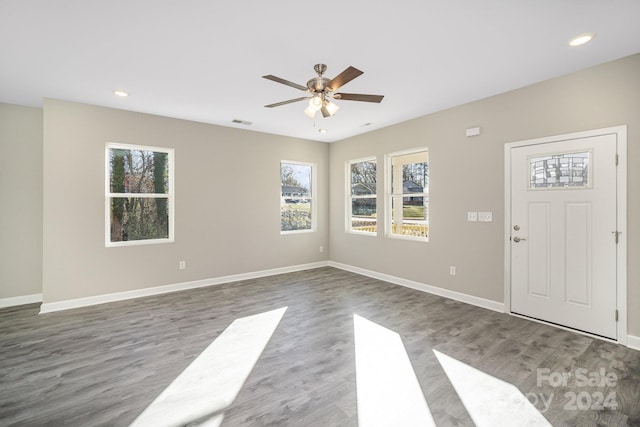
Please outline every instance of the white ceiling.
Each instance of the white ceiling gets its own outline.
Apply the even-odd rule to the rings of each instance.
[[[298,0],[54,0],[0,0],[0,102],[41,107],[43,97],[60,99],[327,142],[341,139],[640,52],[640,0],[328,0],[321,2]],[[334,117],[312,120],[304,115],[305,101],[269,109],[265,105],[305,95],[302,91],[261,78],[268,73],[303,85],[314,76],[313,64],[327,63],[326,77],[332,78],[351,64],[365,73],[340,89],[345,92],[386,95],[381,104],[337,100],[340,109]],[[591,44],[570,49],[568,39],[585,32],[598,33]],[[130,92],[128,99],[113,96],[114,88]],[[254,122],[251,126],[232,124],[233,118]],[[327,134],[319,134],[317,127],[327,128]]]

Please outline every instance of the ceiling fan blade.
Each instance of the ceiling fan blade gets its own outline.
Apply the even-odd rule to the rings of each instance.
[[[337,90],[339,88],[362,74],[363,72],[351,66],[350,66],[338,75],[331,80],[327,86],[333,91]]]
[[[263,78],[292,87],[303,91],[307,91],[308,90],[306,86],[303,86],[284,79],[271,75],[266,75],[261,77],[263,77]]]
[[[271,108],[276,107],[287,104],[301,101],[302,100],[309,99],[312,97],[299,97],[301,98],[297,98],[279,102],[277,103],[266,105],[264,106],[267,108]]]
[[[333,94],[334,99],[346,100],[357,101],[377,103],[380,103],[384,97],[383,95],[374,95],[362,94],[340,93]]]

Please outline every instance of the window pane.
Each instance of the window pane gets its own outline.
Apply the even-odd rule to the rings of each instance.
[[[281,231],[312,230],[312,166],[305,164],[281,162]]]
[[[372,161],[365,161],[351,164],[351,195],[375,195],[377,190],[376,179],[376,163]]]
[[[152,197],[148,198],[134,197],[130,198],[112,197],[110,205],[110,230],[111,242],[157,239],[165,239],[169,237],[169,213],[168,198],[163,197],[157,198]]]
[[[311,230],[312,226],[311,204],[310,200],[302,199],[287,199],[283,198],[281,205],[281,231]]]
[[[590,179],[589,168],[591,152],[587,152],[560,154],[558,155],[529,157],[531,175],[530,176],[530,189],[563,188],[585,188],[590,187]]]
[[[351,221],[351,226],[352,230],[356,231],[371,232],[376,233],[377,227],[376,198],[361,198],[359,199],[352,199],[352,203],[351,210],[352,214]]]
[[[392,208],[393,212],[392,229],[393,234],[409,236],[428,237],[428,200],[424,197],[408,197],[396,196],[392,198]]]
[[[387,205],[391,220],[385,231],[387,235],[421,237],[426,241],[428,236],[429,215],[428,211],[429,179],[429,155],[427,149],[423,149],[390,156],[391,174],[391,196]]]
[[[167,194],[169,190],[168,175],[169,177],[168,153],[143,150],[122,149],[116,148],[109,148],[110,164],[110,191],[113,193],[144,193]]]
[[[402,166],[402,193],[406,194],[409,193],[424,193],[428,192],[428,162],[419,162],[417,163],[412,163],[393,166],[394,169]],[[397,181],[392,182],[393,194],[399,194],[399,189],[397,185]],[[392,180],[397,180],[400,176],[393,172]]]
[[[311,197],[312,169],[312,165],[305,165],[289,163],[281,163],[281,181],[282,197]]]

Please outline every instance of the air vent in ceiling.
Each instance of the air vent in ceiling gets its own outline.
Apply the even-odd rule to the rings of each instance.
[[[253,124],[252,122],[239,119],[234,119],[233,118],[232,123],[240,124],[244,125],[249,126]]]

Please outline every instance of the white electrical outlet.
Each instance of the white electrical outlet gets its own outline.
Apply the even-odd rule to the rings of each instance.
[[[457,275],[456,274],[456,266],[450,266],[450,272],[449,274],[453,276]]]
[[[324,252],[324,247],[322,246],[319,247],[319,252],[322,253]]]
[[[479,212],[478,215],[478,220],[482,222],[492,222],[492,212]]]
[[[478,221],[478,213],[476,212],[467,212],[467,221],[474,222]]]
[[[179,261],[179,269],[186,269],[186,262],[184,261]]]

